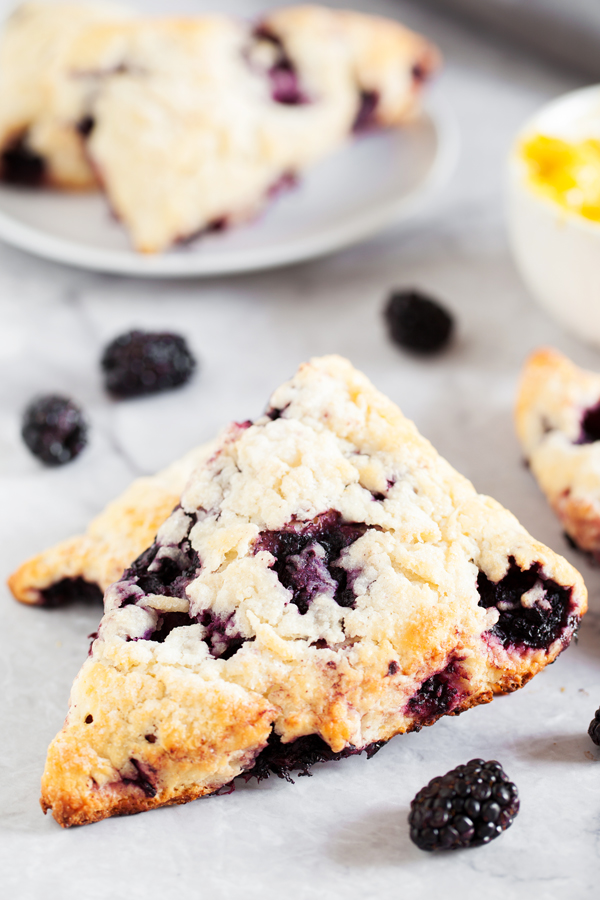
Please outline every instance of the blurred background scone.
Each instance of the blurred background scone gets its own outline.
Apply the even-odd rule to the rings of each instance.
[[[431,43],[395,22],[358,13],[308,6],[279,9],[253,24],[237,18],[217,15],[166,19],[129,16],[112,7],[32,4],[19,8],[8,21],[0,41],[0,107],[4,96],[12,98],[0,122],[1,173],[6,181],[63,187],[103,187],[113,213],[126,227],[137,250],[155,253],[205,231],[224,228],[255,215],[281,186],[343,144],[359,130],[400,125],[414,114],[421,88],[440,60]]]
[[[519,439],[532,473],[564,527],[567,534],[582,550],[592,553],[600,560],[600,374],[582,370],[557,351],[550,349],[540,349],[529,358],[522,373],[516,407],[516,426]]]

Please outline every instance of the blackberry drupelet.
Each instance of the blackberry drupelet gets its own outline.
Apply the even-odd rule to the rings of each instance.
[[[453,849],[486,844],[498,836],[511,825],[519,810],[518,792],[516,786],[508,780],[499,762],[474,759],[465,765],[458,766],[444,776],[432,779],[427,786],[420,790],[411,803],[409,818],[411,840],[421,849],[427,851]]]
[[[114,339],[106,348],[102,357],[101,364],[105,374],[105,387],[113,397],[121,399],[155,393],[171,389],[181,385],[188,381],[195,369],[196,362],[183,337],[170,333],[152,333],[133,330]]]
[[[87,444],[87,425],[81,410],[72,400],[60,395],[44,395],[33,400],[24,411],[21,434],[24,441],[31,452],[47,466],[57,466],[66,464],[76,457]]]
[[[600,707],[596,712],[593,719],[590,724],[588,729],[588,733],[593,742],[600,747]]]
[[[448,344],[453,330],[453,319],[449,312],[436,301],[415,290],[401,290],[392,293],[384,310],[384,314],[392,340],[404,348],[425,354],[438,352]]]

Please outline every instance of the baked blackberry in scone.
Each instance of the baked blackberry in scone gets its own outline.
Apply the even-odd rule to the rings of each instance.
[[[522,372],[515,410],[516,430],[527,461],[534,476],[568,535],[578,547],[600,559],[600,374],[582,370],[556,350],[545,348],[537,351],[528,359]]]
[[[359,14],[309,6],[274,11],[254,26],[235,18],[220,16],[154,20],[142,18],[94,24],[61,41],[60,64],[43,76],[45,107],[29,128],[27,146],[39,154],[44,169],[56,169],[54,137],[65,132],[108,195],[110,206],[129,232],[137,250],[155,253],[204,231],[236,223],[255,214],[268,202],[274,188],[345,143],[352,134],[374,125],[400,125],[414,113],[422,84],[438,63],[437,52],[427,41],[395,22]]]
[[[316,760],[375,750],[395,734],[417,729],[521,686],[566,648],[587,605],[583,579],[566,561],[530,537],[514,517],[452,469],[391,402],[340,357],[326,357],[302,366],[294,378],[276,391],[263,418],[230,426],[205,464],[196,469],[181,496],[180,505],[159,530],[155,541],[105,594],[105,614],[89,657],[74,683],[66,725],[50,746],[42,787],[42,806],[65,826],[185,801],[220,789],[239,774],[286,774],[292,766],[305,769]]]
[[[91,522],[85,534],[70,538],[28,560],[9,578],[8,585],[17,600],[29,604],[53,607],[78,599],[101,599],[104,592],[152,541],[156,533],[177,504],[187,481],[196,466],[202,463],[212,454],[212,442],[195,449],[154,476],[138,478]]]

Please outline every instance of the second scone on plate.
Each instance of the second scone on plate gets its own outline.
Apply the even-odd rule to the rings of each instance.
[[[114,214],[123,222],[137,250],[154,254],[206,231],[225,228],[256,215],[271,197],[306,168],[341,146],[359,130],[400,125],[414,114],[423,83],[438,65],[438,51],[425,39],[391,20],[315,6],[290,7],[273,11],[254,24],[223,15],[157,19],[106,14],[102,19],[95,6],[86,25],[79,6],[73,18],[71,4],[58,4],[49,17],[46,4],[30,3],[18,9],[9,19],[0,42],[0,100],[15,113],[0,120],[0,174],[9,180],[71,185],[101,184]],[[20,78],[15,77],[18,51],[35,39],[46,48],[38,71],[29,62]],[[64,31],[56,22],[78,20]]]

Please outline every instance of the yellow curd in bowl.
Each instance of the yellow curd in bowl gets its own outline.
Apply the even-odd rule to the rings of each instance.
[[[600,84],[571,92],[550,102],[525,123],[515,140],[508,159],[506,186],[506,210],[510,243],[518,269],[529,292],[535,300],[568,331],[600,348]]]
[[[556,137],[540,134],[536,134],[521,142],[520,153],[528,168],[529,181],[536,191],[557,203],[566,210],[576,213],[589,220],[600,222],[600,140],[591,138],[571,143]]]

